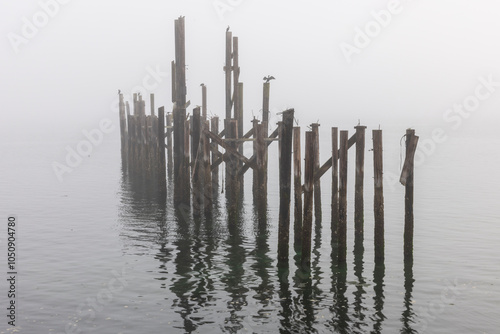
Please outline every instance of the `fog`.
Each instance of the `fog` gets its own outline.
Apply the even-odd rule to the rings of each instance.
[[[326,126],[343,126],[350,129],[359,121],[370,127],[400,125],[417,127],[422,124],[451,125],[444,117],[446,110],[474,94],[482,76],[500,82],[499,4],[495,1],[371,1],[363,4],[344,1],[184,0],[167,1],[21,0],[0,3],[1,41],[1,138],[16,134],[28,138],[58,137],[65,140],[80,135],[82,130],[98,126],[100,120],[107,118],[118,124],[116,109],[117,89],[129,95],[146,82],[155,88],[146,91],[155,94],[157,107],[162,106],[171,111],[170,63],[174,58],[174,20],[181,15],[186,17],[187,99],[191,101],[191,107],[201,104],[201,82],[208,87],[208,114],[224,116],[224,41],[227,25],[239,40],[240,81],[244,83],[244,111],[246,120],[260,116],[262,101],[262,77],[269,74],[277,78],[271,84],[271,113],[293,107],[301,127],[317,121]],[[499,86],[471,112],[456,117],[467,119],[468,128],[478,128],[498,120],[500,101]],[[27,22],[36,30],[26,28]],[[156,72],[158,80],[150,72]]]

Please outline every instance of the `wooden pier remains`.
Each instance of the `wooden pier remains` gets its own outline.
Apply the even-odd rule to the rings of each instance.
[[[146,102],[141,94],[135,92],[132,99],[133,113],[123,94],[119,94],[120,146],[123,169],[132,176],[153,182],[158,191],[172,193],[176,207],[200,217],[211,218],[220,191],[225,192],[228,213],[235,212],[243,195],[244,175],[251,168],[253,172],[252,192],[255,205],[267,209],[268,183],[268,147],[277,140],[279,151],[279,210],[277,250],[277,263],[280,268],[289,266],[289,253],[291,238],[302,269],[307,271],[311,264],[312,221],[322,222],[321,194],[321,177],[331,170],[331,194],[331,246],[339,267],[346,266],[348,219],[347,215],[348,171],[348,150],[355,145],[354,226],[355,244],[363,249],[364,229],[364,182],[365,126],[358,124],[351,138],[347,130],[331,127],[331,156],[320,165],[319,123],[311,124],[311,131],[305,131],[305,153],[301,147],[301,127],[293,127],[296,110],[288,109],[280,112],[281,119],[276,126],[269,123],[270,103],[270,82],[264,78],[261,116],[250,121],[252,125],[246,133],[244,127],[243,101],[244,85],[240,82],[239,39],[226,30],[225,71],[225,114],[222,131],[219,131],[219,117],[214,116],[209,119],[207,106],[208,90],[206,84],[201,84],[201,106],[193,107],[190,118],[186,114],[190,104],[187,98],[185,63],[185,22],[182,16],[175,21],[175,60],[171,62],[172,75],[171,112],[166,113],[164,105],[155,109],[155,94],[149,94],[150,114],[146,115]],[[374,214],[374,236],[375,264],[384,264],[384,211],[382,129],[373,130]],[[413,160],[418,140],[414,130],[408,129],[406,133],[406,157],[400,180],[405,187],[405,213],[404,252],[405,262],[413,259],[413,173],[414,165]],[[252,153],[250,157],[245,156],[243,146],[251,141]],[[292,197],[293,201],[293,227],[290,226]],[[222,176],[220,166],[226,171]],[[290,238],[291,228],[294,236]],[[167,184],[167,178],[173,182]],[[269,128],[274,129],[269,135]]]

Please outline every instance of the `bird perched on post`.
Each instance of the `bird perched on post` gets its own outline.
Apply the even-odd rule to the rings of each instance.
[[[227,32],[229,32],[230,26],[228,24],[226,31]]]
[[[269,81],[275,79],[275,77],[270,75],[267,75],[269,76],[263,78],[263,81],[264,79],[266,83],[269,83]]]
[[[205,86],[204,83],[201,83],[200,86],[203,86],[201,87]]]
[[[121,90],[119,88],[118,90],[118,95],[120,95],[121,94]]]

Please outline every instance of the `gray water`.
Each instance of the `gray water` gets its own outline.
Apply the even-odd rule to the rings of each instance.
[[[60,183],[51,167],[53,161],[63,161],[66,145],[75,146],[80,137],[53,140],[9,139],[1,143],[0,184],[2,231],[0,236],[2,277],[0,284],[2,305],[5,299],[6,216],[16,214],[19,222],[18,248],[18,315],[16,331],[23,333],[398,333],[498,333],[500,296],[500,261],[498,257],[500,233],[499,176],[498,172],[500,139],[479,134],[452,136],[428,155],[415,171],[415,242],[413,266],[405,266],[402,257],[404,209],[404,187],[389,178],[399,173],[400,157],[399,141],[405,127],[393,127],[384,130],[386,267],[373,268],[373,191],[371,155],[371,132],[367,130],[365,189],[365,228],[364,253],[353,256],[353,155],[350,151],[348,214],[348,263],[346,271],[339,271],[332,263],[330,241],[330,179],[328,172],[322,180],[323,221],[314,227],[311,277],[305,276],[295,264],[291,247],[289,272],[277,272],[277,213],[278,198],[276,145],[271,145],[268,205],[265,216],[255,213],[251,193],[251,173],[247,173],[243,204],[236,217],[227,217],[224,194],[219,195],[213,219],[181,219],[173,210],[170,182],[166,197],[156,194],[151,187],[129,176],[122,170],[117,132],[111,134]],[[321,160],[326,161],[329,153],[329,132],[322,130]],[[2,310],[0,333],[16,332],[7,324]],[[429,133],[417,128],[422,141]]]

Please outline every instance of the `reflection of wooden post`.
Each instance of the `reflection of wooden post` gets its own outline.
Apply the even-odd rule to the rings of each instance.
[[[218,194],[219,172],[219,167],[217,166],[213,168],[212,173],[212,183],[213,183],[212,187]],[[219,127],[219,118],[214,116],[211,120],[211,130],[214,134],[218,135]],[[211,144],[212,146],[212,164],[216,161],[218,157],[216,152],[218,152],[218,144],[214,141],[213,140]]]
[[[315,221],[322,221],[322,215],[321,192],[321,181],[318,177],[314,184],[314,199]],[[319,152],[319,125],[320,124],[316,123],[311,124],[312,131],[316,133],[315,140],[316,140],[315,149],[315,160],[314,173],[317,174],[320,167]]]
[[[338,166],[339,168],[338,159],[339,158],[338,151],[338,128],[333,126],[331,130],[332,142],[332,197],[331,208],[332,216],[331,229],[332,247],[338,248],[338,231],[339,217],[338,178]]]
[[[302,227],[302,194],[301,171],[301,156],[300,133],[300,127],[293,127],[293,153],[294,187],[294,247],[299,250],[301,245]]]
[[[374,216],[375,224],[374,230],[375,264],[382,264],[384,261],[384,209],[383,186],[383,155],[382,134],[382,130],[372,130],[373,138],[374,180]]]
[[[404,258],[405,262],[413,260],[413,232],[414,228],[413,207],[413,196],[414,174],[414,157],[419,137],[415,135],[415,130],[411,129],[406,129],[406,156],[401,175],[400,181],[405,187],[405,217],[404,240]]]
[[[282,124],[280,133],[279,162],[279,180],[280,196],[279,219],[278,242],[278,262],[282,265],[288,265],[289,232],[290,226],[290,209],[291,187],[292,138],[293,132],[293,122],[294,110],[290,109],[283,112]]]
[[[364,206],[363,194],[364,186],[364,161],[365,139],[365,126],[356,126],[356,163],[355,186],[355,238],[362,243],[364,231],[363,224],[364,226],[364,212],[363,214]]]
[[[316,133],[312,131],[306,131],[305,153],[304,200],[304,214],[302,232],[302,242],[301,263],[302,269],[310,268],[311,245],[313,206],[314,171],[315,157],[314,153],[316,144],[316,138],[315,140]]]
[[[347,176],[348,142],[348,131],[342,130],[340,134],[339,168],[339,215],[338,236],[339,243],[338,256],[338,263],[342,265],[346,264],[347,235]]]

